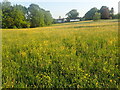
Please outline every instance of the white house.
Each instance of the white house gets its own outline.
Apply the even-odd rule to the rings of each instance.
[[[70,22],[75,22],[80,21],[80,19],[70,19]]]
[[[63,23],[67,20],[64,18],[60,19],[56,19],[56,23]]]

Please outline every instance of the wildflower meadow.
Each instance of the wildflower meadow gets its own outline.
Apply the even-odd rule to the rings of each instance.
[[[118,81],[120,78],[120,72],[118,68],[118,61],[119,57],[118,52],[118,20],[101,20],[99,21],[84,21],[68,23],[56,24],[49,26],[36,28],[18,29],[3,29],[2,32],[2,87],[5,88],[118,88]]]

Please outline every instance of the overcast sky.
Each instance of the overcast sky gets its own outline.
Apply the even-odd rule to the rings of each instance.
[[[65,14],[71,10],[73,9],[77,9],[78,13],[79,11],[79,16],[82,17],[83,17],[85,13],[89,10],[94,7],[98,7],[96,8],[100,9],[102,5],[103,6],[108,6],[110,10],[112,6],[113,7],[115,11],[116,14],[118,11],[118,4],[119,0],[7,0],[13,3],[11,4],[19,4],[23,5],[27,7],[32,3],[38,4],[40,7],[46,9],[44,10],[49,10],[54,18],[58,18],[59,16],[64,17],[65,17]],[[0,1],[4,1],[2,0],[0,0]]]

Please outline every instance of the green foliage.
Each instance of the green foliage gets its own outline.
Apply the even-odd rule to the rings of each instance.
[[[110,13],[110,18],[113,19],[114,19],[114,8],[111,8]]]
[[[95,7],[91,9],[85,14],[85,17],[84,15],[85,20],[93,20],[93,18],[96,12],[98,12],[98,9]]]
[[[120,12],[118,15],[118,19],[120,19]]]
[[[84,16],[83,18],[80,18],[80,21],[85,21],[85,20]]]
[[[24,16],[28,13],[28,9],[24,6],[20,5],[15,5],[13,6],[23,12]]]
[[[2,4],[0,2],[0,28],[2,28]]]
[[[2,7],[7,9],[8,8],[11,6],[11,2],[10,2],[7,0],[3,0],[2,5]]]
[[[95,21],[100,19],[101,18],[101,14],[97,12],[96,12],[94,16],[93,15],[93,20],[95,20]]]
[[[44,19],[45,25],[51,25],[53,21],[52,16],[50,13],[50,11],[44,11]]]
[[[47,25],[51,25],[52,23],[52,17],[50,13],[51,12],[48,12],[42,9],[37,5],[36,4],[32,4],[27,8],[21,5],[14,5],[12,6],[10,2],[6,1],[2,2],[2,20],[3,18],[2,23],[2,28],[25,28],[34,27],[38,27]],[[0,5],[1,7],[1,3]]]
[[[74,9],[70,11],[65,15],[67,15],[69,19],[73,19],[77,18],[79,14],[76,9]]]
[[[18,28],[23,28],[21,27],[26,28],[28,27],[24,27],[25,25],[24,24],[27,24],[24,14],[25,13],[21,12],[23,11],[18,8],[16,7],[18,6],[14,6],[13,8],[12,15],[14,21],[14,25]],[[24,26],[23,27],[23,25],[24,25]],[[27,26],[28,25],[26,25],[26,26]]]
[[[106,6],[102,6],[100,10],[96,9],[98,8],[93,8],[86,13],[84,17],[86,21],[87,20],[94,20],[95,19],[94,16],[95,15],[96,17],[97,20],[97,16],[100,16],[98,15],[96,15],[95,14],[95,13],[100,13],[101,17],[101,19],[111,19],[109,18],[114,19],[115,18],[114,13],[114,8],[110,8],[112,9],[110,11],[109,8]]]
[[[116,14],[113,16],[113,19],[120,19],[120,13]]]
[[[98,22],[89,21],[85,21],[73,23],[69,23],[57,24],[59,26],[51,26],[46,28],[42,27],[43,28],[16,30],[18,29],[10,30],[2,30],[2,36],[3,40],[2,45],[2,86],[4,88],[37,88],[118,88],[120,73],[118,59],[119,61],[118,44],[118,24],[117,20],[113,20],[103,21],[102,20]]]
[[[31,25],[31,27],[35,27],[44,26],[44,16],[43,12],[38,5],[34,4],[32,4],[28,7],[29,13],[29,18]]]
[[[2,2],[2,28],[12,28],[14,24],[14,22],[12,16],[12,11],[13,7],[12,7],[10,2]]]
[[[101,15],[101,19],[109,19],[110,17],[110,12],[107,6],[102,6],[100,10]]]

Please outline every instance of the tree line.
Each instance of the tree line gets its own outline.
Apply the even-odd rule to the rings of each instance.
[[[53,19],[51,14],[50,11],[46,11],[45,9],[38,7],[40,6],[36,4],[32,4],[28,6],[30,7],[26,7],[21,5],[11,5],[11,3],[9,1],[5,0],[1,3],[0,4],[0,24],[2,28],[28,28],[41,27],[50,25],[55,22],[55,19]],[[79,16],[79,12],[75,9],[74,9],[70,11],[66,14],[67,18],[66,17],[67,21],[68,22],[69,22],[71,18],[72,19],[80,19],[82,21],[87,20],[91,20],[108,19],[116,19],[120,18],[120,14],[118,14],[114,15],[114,8],[109,9],[107,6],[103,6],[99,9],[98,9],[95,7],[90,9],[84,16],[80,18],[81,17],[77,17]]]
[[[114,8],[112,8],[109,10],[110,9],[106,6],[102,6],[100,10],[95,7],[91,9],[81,18],[79,19],[84,20],[93,20],[106,19],[118,19],[120,16],[120,14],[118,14],[114,15]],[[80,17],[78,17],[79,13],[80,12],[76,12],[78,11],[74,9],[70,11],[66,14],[68,17],[67,16],[67,20],[71,19],[75,19]]]
[[[91,9],[86,13],[84,17],[86,21],[87,20],[92,20],[105,19],[114,19],[114,8],[110,8],[112,9],[110,11],[109,8],[106,6],[102,6],[100,10],[95,7]]]
[[[11,5],[11,3],[7,1],[2,1],[4,2],[0,3],[0,10],[1,8],[0,12],[1,10],[0,15],[0,21],[2,21],[2,28],[28,28],[41,27],[51,25],[53,21],[52,15],[51,15],[50,11],[47,11],[41,8],[36,4],[33,4],[29,5],[29,7],[28,8],[24,6],[20,5]]]

